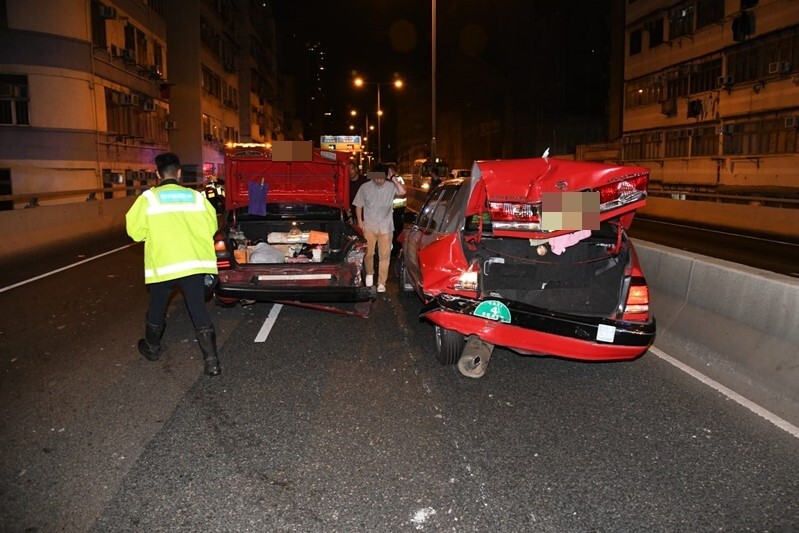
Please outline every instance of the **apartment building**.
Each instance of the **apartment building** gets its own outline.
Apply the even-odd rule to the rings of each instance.
[[[622,160],[651,168],[651,192],[668,199],[705,201],[700,209],[711,209],[710,201],[740,203],[748,197],[757,198],[752,204],[780,206],[786,197],[799,193],[799,174],[797,167],[799,112],[799,1],[782,0],[627,0],[624,83]],[[684,203],[664,208],[687,217],[691,206]],[[718,214],[717,220],[730,219],[730,215]]]
[[[170,67],[170,146],[179,154],[184,165],[183,173],[186,180],[208,181],[224,175],[224,145],[229,142],[267,142],[282,139],[282,115],[275,104],[278,96],[274,23],[268,3],[251,0],[172,0],[166,3],[166,15],[168,22],[168,63]]]
[[[250,0],[7,0],[0,2],[0,197],[0,210],[133,196],[155,181],[154,155],[169,150],[178,152],[184,164],[184,182],[204,182],[222,174],[223,144],[232,141],[268,142],[282,138],[282,114],[279,108],[274,19],[267,3]]]
[[[165,124],[170,110],[163,91],[166,81],[166,29],[161,0],[101,2],[94,0],[6,0],[0,7],[0,118],[0,195],[29,194],[25,199],[3,201],[0,210],[105,198],[134,193],[132,188],[153,178],[152,158],[155,154],[168,148],[169,140]]]

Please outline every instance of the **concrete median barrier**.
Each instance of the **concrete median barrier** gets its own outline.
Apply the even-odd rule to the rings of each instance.
[[[636,239],[635,243],[651,292],[651,306],[657,320],[658,331],[655,346],[745,397],[761,405],[794,425],[799,425],[799,280],[786,276],[725,261],[675,249]]]

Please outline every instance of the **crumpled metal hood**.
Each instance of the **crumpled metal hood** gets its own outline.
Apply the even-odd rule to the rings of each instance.
[[[614,165],[560,159],[549,157],[488,161],[475,161],[471,177],[482,181],[488,201],[541,202],[542,192],[572,192],[592,190],[607,184],[622,180],[628,177],[650,173],[646,167]]]

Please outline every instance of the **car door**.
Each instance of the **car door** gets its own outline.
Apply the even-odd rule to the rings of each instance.
[[[419,251],[429,245],[441,236],[447,214],[452,206],[452,201],[460,187],[460,183],[452,185],[443,185],[434,189],[420,211],[419,216],[406,235],[404,251],[405,255],[405,268],[415,288],[421,292],[424,279],[424,269],[430,267],[437,269],[437,265],[420,265],[419,256]]]

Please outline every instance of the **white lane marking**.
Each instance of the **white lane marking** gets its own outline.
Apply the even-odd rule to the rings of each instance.
[[[282,304],[274,304],[269,314],[257,335],[255,338],[254,342],[265,342],[283,306]]]
[[[65,266],[29,279],[6,287],[0,288],[0,293],[7,291],[52,275],[69,269],[105,256],[139,244],[138,241],[130,244],[120,247],[110,251],[99,254],[70,265]]]
[[[677,360],[656,347],[652,346],[648,349],[658,357],[669,363],[698,380],[714,389],[780,428],[795,437],[799,439],[799,428],[762,407],[728,388],[689,366]]]

